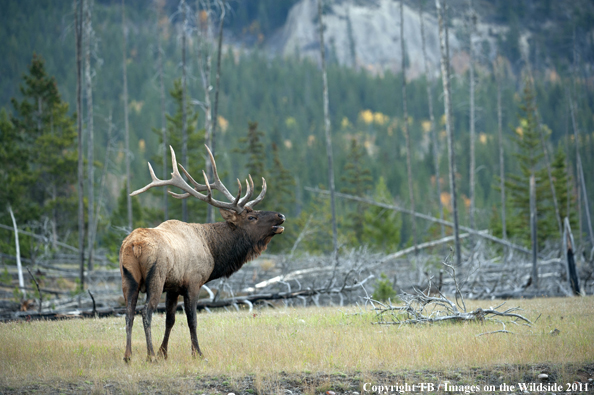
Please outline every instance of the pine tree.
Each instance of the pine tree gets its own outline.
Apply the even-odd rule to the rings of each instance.
[[[62,101],[55,79],[47,75],[43,59],[35,54],[29,69],[29,75],[24,75],[24,84],[20,89],[24,100],[11,99],[15,111],[11,118],[11,122],[15,130],[15,138],[20,139],[23,145],[16,144],[17,151],[10,154],[22,158],[29,165],[31,172],[27,195],[40,209],[39,214],[46,216],[52,220],[54,242],[58,239],[58,234],[66,234],[70,228],[75,226],[76,210],[75,197],[71,188],[76,180],[76,166],[77,160],[75,118],[68,115],[68,103]]]
[[[204,152],[205,133],[203,129],[198,130],[198,113],[193,110],[189,103],[186,103],[188,158],[189,165],[186,168],[191,175],[200,183],[205,183],[201,176],[203,168],[205,170],[205,162],[201,153]],[[166,136],[167,144],[172,146],[176,153],[180,152],[183,138],[182,135],[183,121],[182,116],[183,100],[181,79],[174,80],[174,86],[169,93],[173,100],[176,111],[173,115],[169,114],[166,115],[167,125]],[[204,222],[206,214],[206,204],[191,197],[187,199],[189,218],[189,222]],[[168,199],[169,211],[169,218],[182,220],[182,204],[180,200],[176,199]],[[153,159],[155,163],[163,163],[162,150],[159,150],[159,154],[155,155]],[[159,128],[152,129],[159,137],[160,143],[163,144],[163,131]],[[170,152],[168,148],[167,153],[168,155],[167,162],[171,164]],[[161,196],[162,191],[154,189],[156,195]]]
[[[38,209],[32,200],[23,198],[27,193],[27,188],[32,184],[33,176],[30,170],[29,163],[29,152],[24,143],[24,133],[20,132],[12,123],[6,110],[3,107],[0,111],[0,164],[0,183],[2,187],[0,191],[0,220],[4,223],[10,223],[8,211],[4,208],[11,206],[16,215],[23,221],[35,218],[37,214]]]
[[[370,188],[372,179],[370,169],[364,166],[363,162],[365,154],[364,147],[359,144],[356,138],[352,138],[346,164],[343,169],[343,176],[340,178],[344,185],[341,192],[357,196],[364,196]],[[365,205],[358,201],[355,205],[355,212],[350,217],[352,220],[352,226],[357,242],[362,243],[363,227],[365,221],[364,216]]]
[[[362,230],[362,242],[379,251],[388,253],[397,250],[400,242],[400,232],[402,225],[402,218],[401,214],[395,211],[376,206],[369,206],[364,212],[364,220]],[[382,203],[393,204],[392,198],[383,177],[380,177],[375,187],[374,200]]]
[[[562,220],[566,217],[569,218],[572,229],[577,229],[577,217],[575,211],[568,211],[568,208],[575,204],[576,197],[567,190],[567,185],[569,181],[571,184],[571,178],[566,165],[566,154],[560,145],[552,161],[552,173],[556,195],[558,199],[560,215]]]
[[[515,131],[514,140],[517,149],[514,155],[520,167],[520,173],[507,175],[506,188],[509,192],[511,206],[515,214],[510,219],[508,229],[510,236],[529,244],[530,240],[530,226],[529,179],[533,173],[536,178],[536,195],[538,238],[540,244],[555,232],[554,213],[550,203],[551,195],[548,177],[545,169],[542,165],[543,156],[534,105],[532,85],[527,82],[524,87],[519,124]]]
[[[265,199],[262,204],[271,210],[283,213],[287,216],[290,215],[295,202],[295,196],[294,191],[295,185],[295,181],[290,171],[285,168],[281,160],[278,146],[272,142],[273,164],[269,172],[267,183],[269,187]]]
[[[264,145],[261,140],[264,135],[264,132],[258,130],[258,122],[248,122],[248,129],[247,136],[239,139],[239,141],[243,148],[238,149],[234,152],[237,152],[248,155],[248,160],[246,166],[248,172],[252,177],[257,190],[262,184],[261,179],[262,177],[266,178],[265,163]]]

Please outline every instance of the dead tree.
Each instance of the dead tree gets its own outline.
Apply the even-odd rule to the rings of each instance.
[[[516,325],[520,323],[529,326],[533,325],[531,321],[516,312],[521,309],[517,307],[509,308],[503,311],[498,311],[505,303],[486,309],[478,308],[471,311],[467,310],[457,277],[455,267],[448,263],[449,257],[442,262],[454,281],[455,289],[455,300],[451,300],[438,289],[431,286],[431,280],[426,291],[415,289],[413,293],[403,293],[400,297],[404,304],[395,307],[389,299],[387,303],[374,300],[368,297],[365,300],[371,304],[376,315],[376,320],[372,324],[381,325],[391,325],[432,324],[449,321],[454,322],[463,322],[472,321],[484,323],[486,321],[496,322],[503,326],[502,330],[478,334],[477,336],[495,333],[514,333],[506,330],[506,324],[510,323]],[[507,317],[509,321],[502,321]]]
[[[217,49],[217,62],[215,80],[215,92],[213,108],[212,127],[212,133],[211,144],[213,155],[217,154],[215,153],[216,144],[216,131],[218,119],[218,107],[220,88],[221,63],[222,57],[223,26],[226,13],[225,4],[225,0],[219,0],[219,7],[221,11],[219,22],[218,40]],[[213,210],[209,205],[209,210],[213,212]]]
[[[204,101],[200,104],[205,114],[205,123],[204,125],[206,133],[206,145],[212,146],[214,138],[213,133],[213,125],[211,105],[211,98],[210,94],[211,88],[210,82],[211,76],[211,50],[209,41],[210,17],[211,10],[210,6],[210,2],[206,3],[202,0],[197,0],[196,6],[197,10],[197,23],[198,62],[201,76],[201,80],[204,93]],[[207,208],[207,214],[206,223],[214,223],[214,209],[209,205]],[[210,178],[212,174],[212,164],[208,156],[206,159],[206,173]]]
[[[563,247],[563,251],[566,255],[567,271],[567,279],[572,289],[574,295],[580,295],[579,277],[577,274],[577,270],[575,262],[574,243],[573,235],[571,231],[571,228],[568,217],[565,217],[564,222]]]
[[[361,202],[392,210],[398,211],[407,214],[411,214],[418,218],[432,222],[441,224],[448,227],[454,228],[454,223],[429,216],[429,215],[411,211],[407,209],[394,205],[378,202],[372,199],[352,195],[336,192],[334,196],[338,197]],[[526,254],[531,254],[531,251],[526,248],[488,234],[481,231],[477,231],[468,227],[460,226],[460,229],[480,237]],[[329,191],[316,188],[305,187],[306,190],[316,193],[329,195]]]
[[[82,134],[82,25],[83,13],[82,0],[75,0],[74,6],[75,16],[75,31],[77,82],[76,98],[77,114],[77,128],[78,170],[78,233],[80,268],[80,287],[84,290],[84,271],[85,267],[84,262],[84,203],[83,199],[84,189],[83,183],[84,179],[83,170],[84,164],[83,157]]]
[[[470,149],[470,166],[469,170],[470,198],[469,221],[470,228],[475,229],[475,220],[474,216],[475,206],[475,167],[476,169],[475,158],[475,86],[474,63],[474,57],[473,36],[476,26],[476,18],[477,18],[472,6],[472,0],[469,0],[470,33],[469,36],[469,52],[470,56],[469,63],[469,75],[470,81],[469,85],[470,89],[470,135],[469,139]]]
[[[408,127],[407,95],[406,86],[406,76],[405,51],[404,30],[403,5],[403,0],[400,0],[400,30],[401,52],[402,62],[401,60],[402,72],[402,89],[403,111],[403,116],[402,129],[405,136],[405,140],[407,157],[407,168],[408,184],[410,204],[411,211],[415,212],[415,207],[412,172],[411,154],[411,146],[410,135]],[[411,219],[413,238],[413,242],[415,249],[418,243],[415,217],[411,215]]]
[[[160,23],[162,8],[159,7],[157,13],[157,32],[158,54],[158,67],[160,90],[160,101],[161,123],[161,129],[163,144],[163,179],[167,178],[168,173],[167,158],[167,130],[166,115],[165,92],[164,81],[163,58],[163,54],[162,39]],[[168,195],[167,190],[163,190],[163,199],[164,219],[166,222],[169,218],[168,209]]]
[[[579,185],[583,195],[583,200],[588,228],[591,245],[594,247],[594,234],[592,230],[592,226],[589,208],[589,203],[584,179],[583,170],[580,153],[579,152],[579,139],[578,130],[575,118],[575,111],[572,98],[568,95],[570,104],[572,123],[574,132],[574,136],[576,151],[576,161],[577,165],[576,168],[578,184]]]
[[[456,256],[456,264],[461,266],[461,252],[459,236],[459,230],[457,200],[456,179],[455,180],[456,171],[455,156],[453,138],[453,133],[451,125],[451,106],[450,83],[449,45],[447,21],[445,20],[446,14],[446,0],[436,0],[436,5],[438,13],[438,18],[440,41],[442,78],[444,94],[444,107],[446,118],[446,129],[448,145],[449,173],[450,189],[454,229]]]
[[[94,38],[94,34],[92,26],[92,14],[93,0],[84,0],[85,18],[84,28],[85,42],[85,80],[86,84],[85,89],[87,104],[87,142],[88,146],[87,157],[88,208],[88,246],[89,250],[88,269],[93,271],[93,261],[94,241],[95,237],[93,233],[95,227],[94,204],[94,151],[93,108],[91,57],[91,48]]]
[[[530,186],[529,190],[530,200],[530,226],[531,232],[532,254],[532,282],[538,290],[538,268],[537,264],[538,254],[537,226],[537,218],[536,195],[536,187],[535,176],[533,172],[530,177]]]
[[[498,55],[495,64],[495,73],[497,88],[497,109],[498,131],[499,158],[500,176],[501,207],[502,233],[502,237],[505,241],[507,239],[506,218],[505,176],[504,163],[504,149],[503,144],[502,121],[502,117],[501,90],[503,69],[502,60]]]
[[[319,35],[323,85],[323,95],[324,117],[326,144],[326,148],[328,160],[328,166],[329,184],[331,203],[332,224],[333,238],[333,250],[335,265],[336,267],[338,264],[338,251],[337,228],[335,201],[335,190],[332,149],[331,130],[329,111],[328,86],[327,75],[326,70],[325,51],[324,37],[323,33],[324,29],[322,6],[322,0],[318,0]]]
[[[187,47],[186,42],[187,40],[186,33],[188,26],[187,6],[186,5],[185,0],[181,0],[180,6],[182,10],[183,19],[182,32],[182,77],[181,81],[182,87],[182,162],[183,166],[188,167],[188,163],[187,146],[188,142],[187,127],[187,74],[186,53]],[[182,221],[187,222],[188,218],[187,201],[182,199]]]
[[[439,167],[440,163],[439,158],[439,151],[437,131],[435,126],[435,122],[433,108],[432,85],[430,82],[429,68],[426,51],[426,46],[424,25],[423,10],[424,1],[421,1],[420,6],[420,19],[421,35],[425,74],[427,82],[426,81],[426,86],[428,102],[428,108],[430,120],[430,130],[433,148],[434,169],[436,184],[436,193],[439,211],[439,218],[443,220],[444,219],[443,212],[443,205],[441,201],[441,196],[440,173]],[[441,233],[442,237],[445,237],[445,229],[443,225],[441,225]]]
[[[126,185],[128,230],[132,231],[133,227],[132,213],[131,188],[130,163],[129,130],[128,107],[127,67],[127,52],[126,47],[127,33],[125,15],[125,0],[122,0],[122,19],[123,41],[123,94],[125,134],[125,153],[126,175]]]
[[[15,237],[16,260],[17,264],[17,271],[18,275],[19,287],[21,291],[23,297],[26,297],[26,292],[24,288],[24,281],[22,269],[20,252],[19,233],[13,211],[9,205],[8,209],[12,220]]]

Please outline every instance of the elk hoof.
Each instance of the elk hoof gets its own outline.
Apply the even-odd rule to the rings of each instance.
[[[168,356],[167,353],[167,351],[163,349],[160,349],[158,353],[158,358],[163,358],[161,359],[167,360]]]
[[[131,357],[129,356],[125,356],[123,359],[126,364],[130,363],[131,359]]]

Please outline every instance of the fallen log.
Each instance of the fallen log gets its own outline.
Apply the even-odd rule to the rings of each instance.
[[[298,298],[314,297],[321,294],[340,294],[346,291],[352,291],[362,287],[366,282],[375,277],[371,275],[363,280],[355,284],[348,286],[344,285],[335,287],[330,287],[314,289],[309,288],[295,291],[280,292],[274,293],[264,293],[214,300],[211,298],[199,300],[197,307],[198,311],[214,308],[220,308],[237,306],[239,304],[247,304],[251,312],[253,304],[260,302],[268,302],[272,300],[284,300]],[[0,313],[0,322],[42,320],[52,320],[85,318],[119,316],[125,315],[126,311],[125,307],[118,308],[99,308],[88,310],[77,310],[47,311],[42,313],[25,311],[21,312]],[[163,302],[156,307],[156,312],[161,313],[166,313],[166,307]],[[176,311],[183,311],[184,303],[178,303]],[[140,314],[145,306],[136,306],[136,314]]]

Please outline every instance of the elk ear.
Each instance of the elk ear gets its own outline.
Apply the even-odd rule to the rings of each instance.
[[[238,216],[235,211],[223,209],[222,208],[219,210],[222,216],[225,221],[231,224],[236,225],[236,224],[238,220]]]

